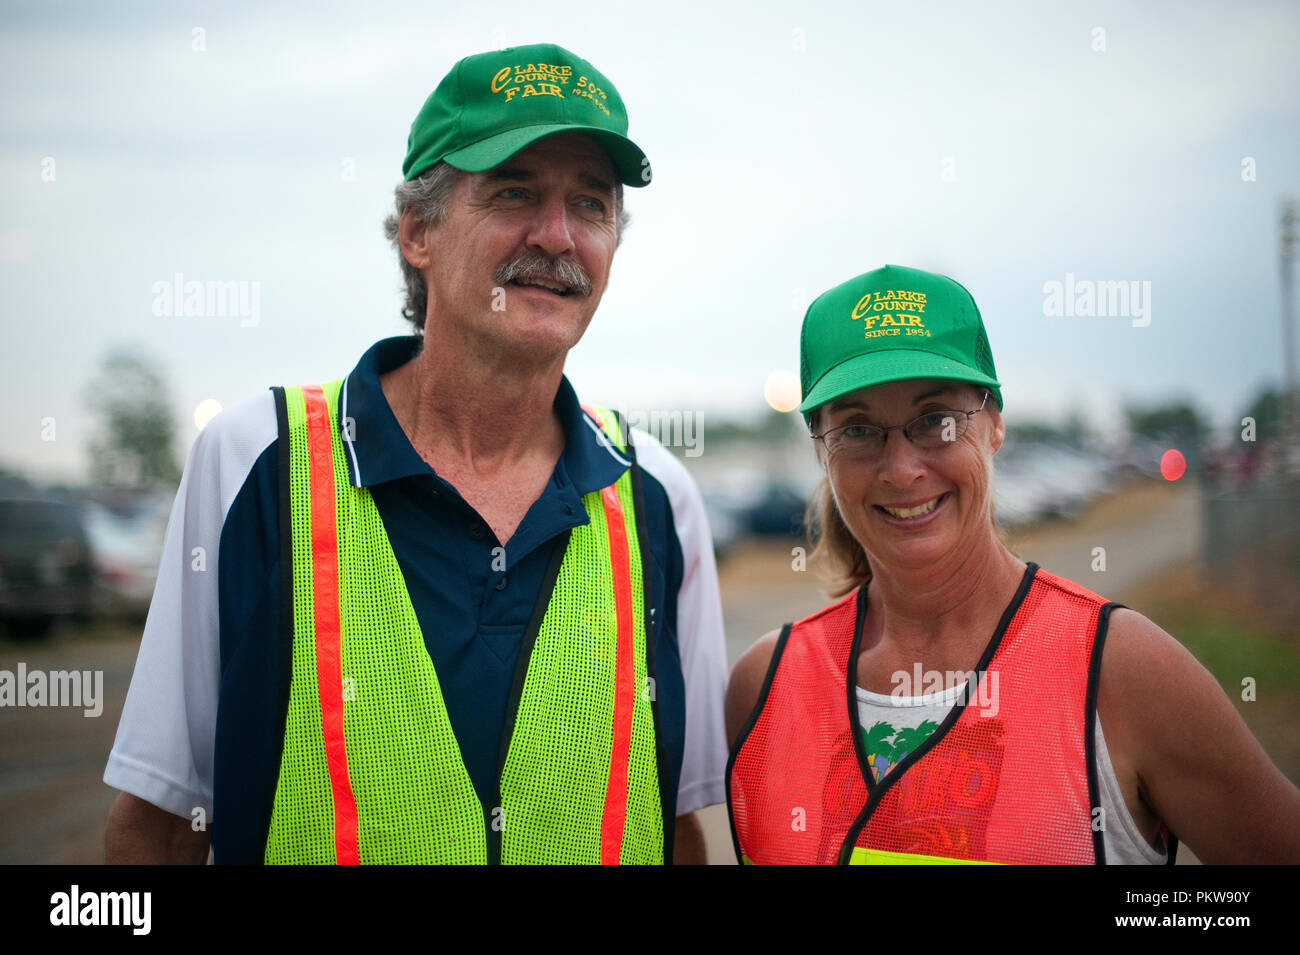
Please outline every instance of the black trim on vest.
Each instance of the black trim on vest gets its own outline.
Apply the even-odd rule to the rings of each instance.
[[[961,715],[972,692],[968,691],[960,695],[945,720],[924,742],[892,768],[870,793],[866,804],[849,829],[841,845],[838,864],[848,865],[857,839],[884,796],[905,771],[917,762],[943,739]],[[975,669],[982,677],[1001,642],[1010,623],[1018,611],[1034,580],[1039,566],[1029,561],[1018,589],[1005,610]],[[855,692],[851,697],[851,705],[849,714],[851,729],[855,737],[860,736],[860,731]],[[856,657],[848,661],[850,672],[856,675]]]
[[[264,800],[261,846],[265,849],[268,842],[276,791],[282,766],[293,665],[294,617],[293,547],[292,532],[290,476],[290,447],[291,441],[285,389],[281,386],[272,386],[277,417],[278,499],[281,634],[279,695],[277,709],[277,738],[280,742],[280,757],[277,761],[275,778]],[[264,850],[259,863],[264,860]]]
[[[1110,612],[1116,609],[1129,609],[1123,603],[1109,602],[1101,607],[1089,665],[1088,682],[1086,697],[1086,712],[1085,741],[1088,787],[1090,801],[1093,813],[1101,806],[1095,737],[1095,729],[1097,718],[1097,704],[1104,644],[1108,634]],[[1099,865],[1108,864],[1105,853],[1103,831],[1093,829],[1093,840],[1095,863]],[[1175,865],[1179,839],[1170,830],[1166,841],[1167,865]],[[1104,820],[1103,825],[1109,824],[1109,820]]]
[[[1089,663],[1085,710],[1085,748],[1087,779],[1090,807],[1089,824],[1091,828],[1095,865],[1107,865],[1104,843],[1104,832],[1093,824],[1093,818],[1101,806],[1099,777],[1097,767],[1096,734],[1097,700],[1101,669],[1102,653],[1108,631],[1110,611],[1124,606],[1120,603],[1109,602],[1100,607]],[[1103,827],[1110,822],[1103,817],[1102,822]]]
[[[860,586],[856,600],[856,612],[853,635],[846,670],[846,689],[849,709],[853,716],[850,725],[850,735],[860,772],[866,783],[868,796],[875,787],[874,776],[869,765],[857,718],[858,710],[856,692],[857,660],[860,653],[869,596],[868,591],[870,579]]]
[[[630,430],[621,415],[611,409],[623,437],[627,456],[631,462],[630,473],[636,529],[641,558],[641,573],[643,585],[643,624],[645,635],[646,676],[650,679],[652,723],[655,737],[657,778],[661,801],[664,864],[673,865],[673,849],[675,841],[676,792],[670,792],[665,783],[666,758],[660,721],[655,663],[655,628],[652,613],[653,557],[648,542],[648,533],[646,529],[641,474]]]
[[[735,762],[743,746],[762,713],[793,624],[787,622],[782,628],[755,704],[747,720],[738,734],[729,756],[724,775],[726,801],[733,846],[738,864],[744,864],[732,809],[731,782]]]
[[[493,811],[502,805],[501,784],[533,649],[548,608],[572,531],[566,531],[555,538],[538,597],[518,651],[511,688],[507,702],[506,717],[502,732],[497,771],[495,777],[495,806],[483,806],[487,847],[488,865],[501,865],[501,830],[493,826]]]

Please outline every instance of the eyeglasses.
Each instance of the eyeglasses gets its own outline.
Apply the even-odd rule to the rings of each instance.
[[[883,452],[889,430],[900,430],[916,446],[923,449],[934,449],[948,446],[967,432],[970,417],[983,410],[989,396],[986,390],[980,407],[971,411],[940,409],[930,411],[902,425],[883,427],[866,424],[852,424],[830,429],[820,434],[810,432],[810,437],[821,441],[828,456],[857,460],[873,459]]]

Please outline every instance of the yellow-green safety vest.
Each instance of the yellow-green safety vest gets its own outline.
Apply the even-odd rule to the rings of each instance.
[[[409,593],[370,491],[351,484],[337,412],[342,378],[323,385],[275,388],[280,427],[282,532],[291,538],[292,610],[286,613],[285,638],[292,665],[284,711],[283,749],[264,852],[265,863],[662,863],[671,830],[661,793],[650,632],[645,614],[648,552],[638,526],[636,457],[616,414],[588,408],[612,446],[633,463],[614,484],[583,496],[590,523],[573,528],[555,547],[538,603],[521,647],[507,717],[494,806],[481,803],[462,758]]]

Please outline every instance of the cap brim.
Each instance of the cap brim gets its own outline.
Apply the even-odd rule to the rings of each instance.
[[[798,409],[805,414],[825,404],[861,389],[895,381],[928,378],[955,380],[1000,389],[1000,382],[975,368],[933,353],[900,349],[891,349],[855,356],[828,370],[813,386]],[[1001,409],[1000,393],[996,393],[998,404]]]
[[[468,172],[481,172],[496,167],[524,148],[543,138],[560,133],[573,132],[590,136],[606,150],[623,184],[633,187],[643,187],[650,182],[650,167],[644,153],[629,139],[605,128],[570,124],[551,124],[522,127],[497,134],[448,154],[444,158],[449,165]]]

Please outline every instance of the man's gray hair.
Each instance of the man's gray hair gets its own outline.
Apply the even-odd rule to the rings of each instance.
[[[401,314],[414,325],[416,334],[423,334],[428,304],[428,290],[423,274],[408,262],[401,250],[399,231],[400,217],[409,206],[416,220],[427,228],[437,226],[445,216],[450,196],[461,180],[470,174],[441,161],[413,180],[399,183],[395,190],[395,212],[388,215],[383,224],[385,235],[397,250],[399,262],[406,287],[406,301]],[[616,246],[621,243],[622,235],[630,219],[623,206],[623,183],[615,181],[615,206]]]

